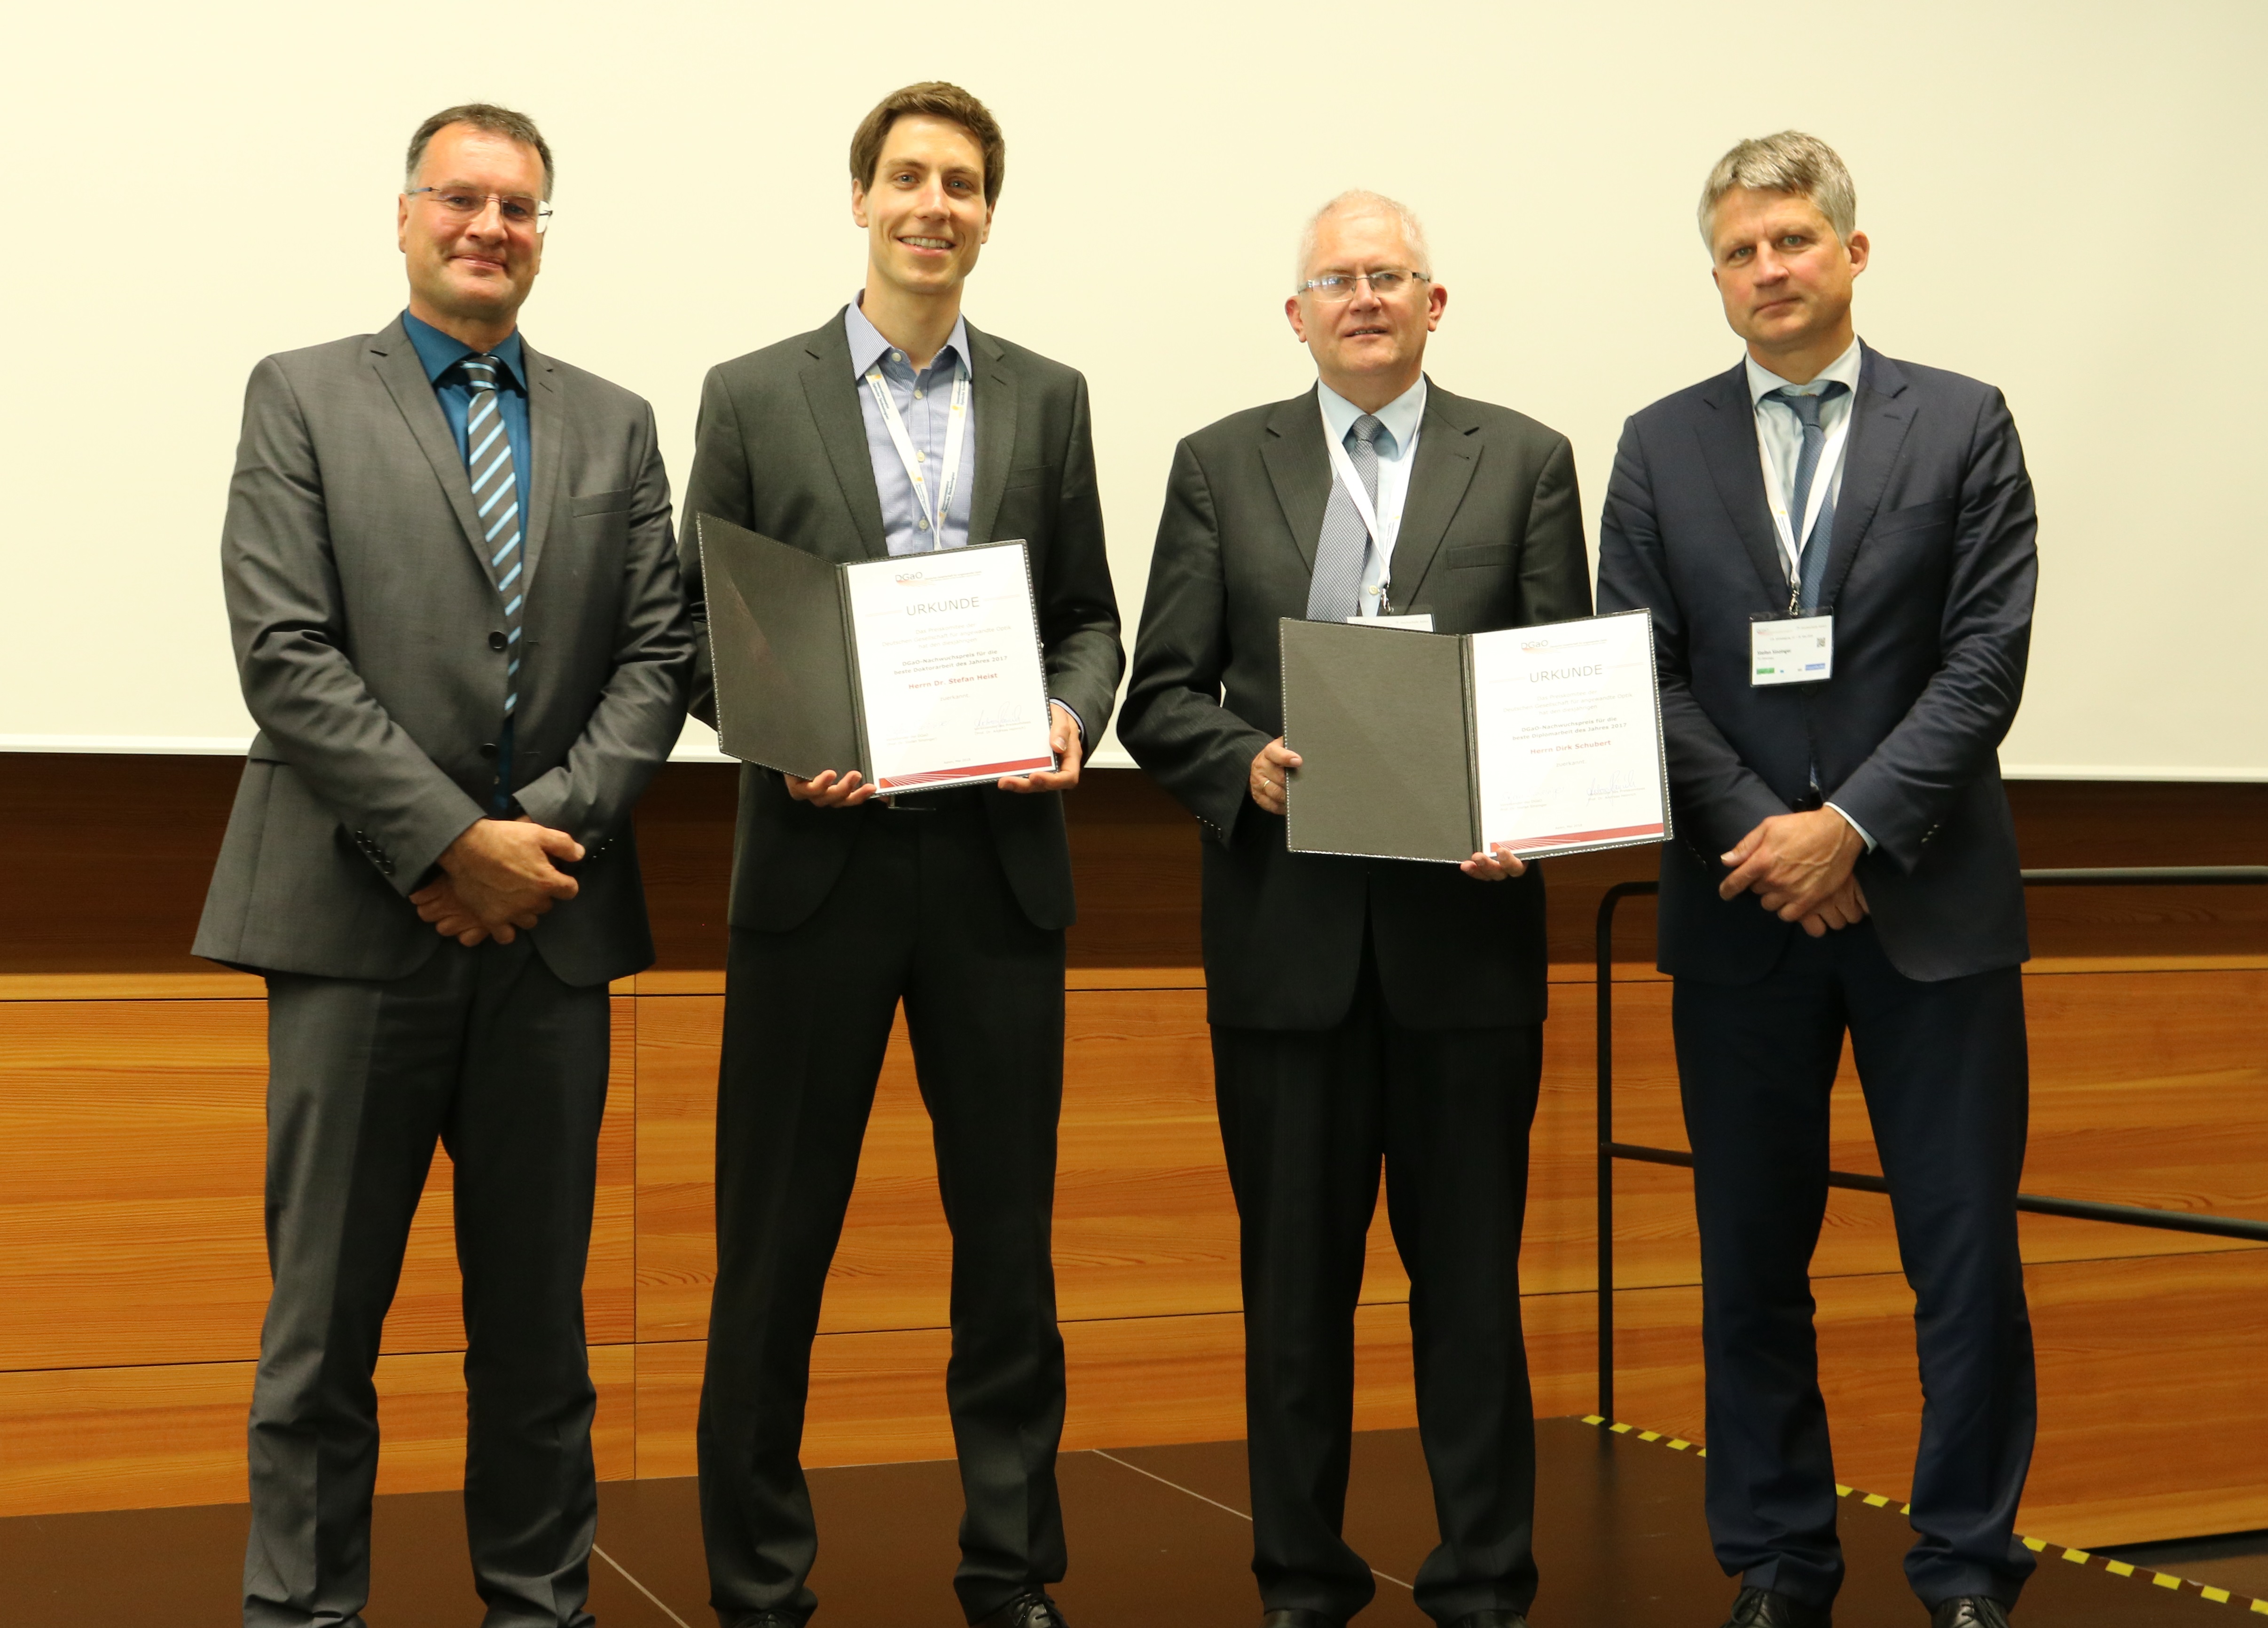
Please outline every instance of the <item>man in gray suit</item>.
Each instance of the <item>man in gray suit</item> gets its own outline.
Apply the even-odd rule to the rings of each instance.
[[[799,1456],[813,1337],[893,1019],[902,1000],[934,1133],[941,1197],[953,1233],[952,1357],[945,1377],[967,1504],[956,1589],[968,1619],[1005,1628],[1060,1628],[1046,1584],[1063,1577],[1066,1557],[1053,1467],[1065,1400],[1049,1249],[1064,1028],[1064,935],[1074,909],[1062,795],[1108,720],[1123,662],[1096,487],[1085,380],[1072,369],[979,331],[961,317],[961,290],[990,228],[1005,147],[990,112],[960,87],[932,82],[895,92],[867,114],[850,144],[852,217],[867,233],[868,272],[859,298],[815,329],[713,368],[704,387],[686,512],[715,516],[833,561],[856,561],[1020,539],[1027,546],[1060,768],[989,785],[878,799],[853,770],[801,780],[748,766],[740,772],[718,1130],[718,1263],[698,1431],[703,1514],[714,1604],[727,1628],[797,1628],[817,1604],[806,1582],[817,1540]],[[697,549],[685,559],[696,621],[703,613]],[[715,703],[704,667],[694,711],[713,723]]]
[[[525,344],[516,318],[540,269],[553,173],[549,146],[525,115],[477,104],[436,114],[413,136],[397,223],[410,284],[409,309],[379,333],[268,357],[253,372],[223,541],[224,577],[243,691],[258,727],[195,941],[196,954],[266,975],[270,999],[267,1233],[273,1279],[248,1432],[253,1521],[243,1581],[247,1628],[358,1625],[368,1592],[370,1500],[379,1448],[372,1370],[437,1137],[452,1157],[470,1396],[465,1499],[471,1558],[490,1627],[584,1624],[596,1503],[581,1293],[608,1070],[608,983],[652,960],[630,809],[679,733],[692,645],[674,556],[668,489],[646,402]]]

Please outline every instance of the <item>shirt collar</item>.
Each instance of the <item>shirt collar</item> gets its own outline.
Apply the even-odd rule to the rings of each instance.
[[[1422,372],[1418,381],[1405,393],[1381,407],[1375,415],[1393,441],[1396,457],[1411,446],[1422,419],[1426,399],[1426,381]],[[1323,417],[1329,434],[1341,445],[1363,410],[1319,379],[1317,388]]]
[[[846,306],[845,324],[855,378],[863,378],[882,357],[892,352],[895,348],[864,315],[860,306],[863,293]],[[932,372],[951,354],[974,372],[964,318],[957,318],[950,336],[931,365]]]
[[[472,347],[404,311],[402,323],[431,382],[438,385],[443,375],[466,357],[478,354]],[[489,353],[498,361],[503,381],[525,391],[522,340],[517,329]]]
[[[1746,374],[1753,406],[1760,405],[1764,398],[1775,390],[1785,389],[1795,394],[1816,394],[1826,381],[1842,382],[1854,398],[1857,393],[1863,357],[1861,343],[1855,335],[1850,346],[1808,385],[1798,386],[1774,374],[1744,354]]]

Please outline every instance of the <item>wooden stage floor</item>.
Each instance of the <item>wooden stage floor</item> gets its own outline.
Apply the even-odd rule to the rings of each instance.
[[[1535,1628],[1718,1628],[1733,1592],[1711,1558],[1702,1517],[1702,1465],[1696,1452],[1573,1419],[1539,1420],[1538,1551],[1543,1586],[1532,1617]],[[1256,1628],[1241,1442],[1066,1453],[1059,1470],[1073,1566],[1056,1593],[1074,1628]],[[235,1628],[246,1507],[233,1505],[0,1520],[0,1621],[11,1628],[80,1628],[91,1623],[154,1623],[171,1628]],[[809,1476],[821,1529],[818,1628],[954,1627],[961,1621],[949,1587],[961,1499],[949,1462],[817,1470]],[[711,1628],[692,1481],[671,1479],[604,1483],[592,1606],[603,1628]],[[375,1515],[372,1628],[473,1628],[482,1610],[470,1586],[455,1493],[385,1497]],[[1431,1499],[1414,1430],[1358,1435],[1345,1531],[1381,1575],[1376,1602],[1357,1620],[1366,1628],[1425,1628],[1405,1583],[1433,1541]],[[2170,1588],[2146,1570],[2115,1575],[2103,1558],[2048,1547],[2014,1620],[2059,1628],[2204,1628],[2250,1619],[2253,1602],[2184,1582]],[[1836,1614],[1839,1628],[1918,1628],[1926,1621],[1898,1568],[1911,1534],[1895,1506],[1873,1507],[1854,1493],[1844,1501],[1842,1529],[1851,1574]]]

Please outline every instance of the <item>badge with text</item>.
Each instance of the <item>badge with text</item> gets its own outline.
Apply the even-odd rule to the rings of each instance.
[[[1751,684],[1756,687],[1820,681],[1831,678],[1833,658],[1833,615],[1823,615],[1751,622]]]

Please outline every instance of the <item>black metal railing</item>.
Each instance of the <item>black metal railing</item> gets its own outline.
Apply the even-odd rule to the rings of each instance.
[[[1658,883],[1631,880],[1609,887],[1601,902],[1596,921],[1597,1123],[1597,1296],[1599,1415],[1614,1420],[1614,1161],[1619,1160],[1691,1168],[1694,1157],[1688,1152],[1616,1141],[1613,1133],[1612,933],[1616,909],[1623,898],[1658,893]],[[2015,1208],[2029,1212],[2268,1243],[2268,1221],[2019,1193]],[[2268,866],[2159,867],[2026,870],[2021,874],[2028,886],[2268,886]],[[1890,1190],[1883,1177],[1830,1169],[1826,1180],[1831,1187],[1880,1193]]]

